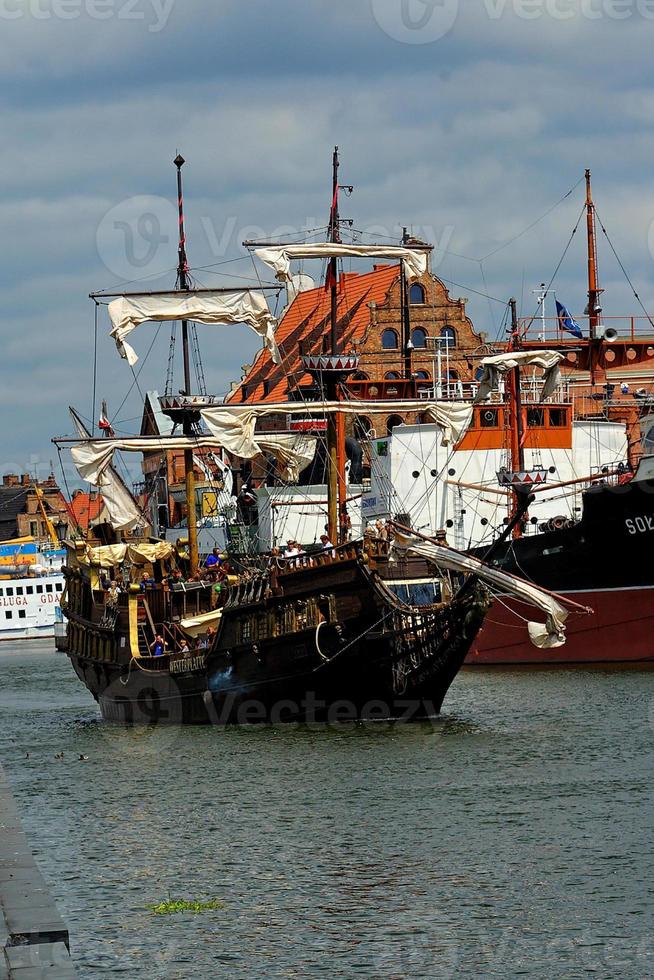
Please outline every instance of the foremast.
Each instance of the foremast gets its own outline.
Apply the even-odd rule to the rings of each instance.
[[[605,373],[599,362],[604,338],[597,333],[601,323],[601,311],[600,298],[603,290],[599,288],[596,231],[596,218],[591,185],[591,170],[587,168],[585,172],[586,194],[586,202],[588,269],[588,303],[587,312],[589,320],[590,371],[592,384],[604,382],[605,378]]]
[[[189,558],[191,574],[196,573],[199,563],[195,481],[193,449],[184,449],[185,488]],[[185,161],[179,153],[174,161],[177,172],[177,181],[179,228],[177,282],[177,290],[188,292],[190,288],[186,250],[183,191],[181,171]],[[188,320],[182,320],[182,339],[184,382],[184,396],[191,396],[191,382]],[[183,413],[182,421],[183,435],[192,437],[195,417],[193,413],[187,410]]]

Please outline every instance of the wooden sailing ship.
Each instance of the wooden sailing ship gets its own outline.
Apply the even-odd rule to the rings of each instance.
[[[101,489],[113,523],[70,543],[63,608],[68,621],[68,655],[77,674],[96,699],[105,718],[126,723],[218,723],[423,716],[436,714],[482,623],[491,600],[481,565],[468,573],[444,553],[437,558],[413,554],[406,545],[397,554],[383,541],[348,540],[343,419],[339,401],[340,384],[357,366],[356,358],[340,354],[336,310],[338,257],[349,249],[339,241],[338,156],[335,152],[328,242],[310,246],[308,254],[328,256],[332,309],[328,353],[305,361],[321,392],[320,408],[327,416],[328,500],[328,546],[313,554],[241,556],[222,578],[220,593],[199,560],[194,481],[194,451],[225,447],[245,459],[272,450],[285,465],[298,464],[300,436],[257,436],[252,419],[237,408],[217,406],[214,399],[192,394],[189,351],[192,320],[216,324],[248,322],[274,351],[273,320],[261,295],[250,290],[192,290],[186,255],[181,170],[185,160],[176,158],[180,226],[177,292],[121,295],[110,305],[112,333],[123,356],[137,358],[125,337],[145,320],[181,320],[185,390],[178,396],[163,397],[161,406],[182,433],[166,439],[68,439],[80,474]],[[189,539],[177,545],[146,536],[142,515],[130,503],[111,466],[115,450],[147,452],[158,448],[184,450]],[[539,597],[553,642],[562,642],[563,611],[553,598]],[[403,247],[389,249],[406,267],[423,261],[417,251]],[[276,406],[289,413],[304,406]]]

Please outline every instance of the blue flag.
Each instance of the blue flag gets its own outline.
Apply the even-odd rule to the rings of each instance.
[[[565,306],[557,300],[556,302],[557,316],[560,329],[569,332],[579,339],[583,339],[583,334],[578,324],[570,314]]]

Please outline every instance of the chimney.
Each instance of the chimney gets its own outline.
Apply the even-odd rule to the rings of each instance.
[[[32,482],[31,478],[29,474],[22,474],[20,480],[22,486],[30,486]]]
[[[3,476],[3,485],[9,487],[15,487],[20,485],[19,477],[15,474],[7,474]]]

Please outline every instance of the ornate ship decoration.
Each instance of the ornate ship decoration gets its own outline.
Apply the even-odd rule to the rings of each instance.
[[[530,624],[531,639],[540,646],[563,644],[568,609],[554,596],[401,527],[390,526],[392,541],[368,538],[350,539],[345,478],[345,414],[369,411],[372,402],[342,401],[342,383],[357,366],[357,357],[341,353],[337,306],[339,259],[348,255],[398,258],[407,284],[427,268],[426,252],[419,247],[347,245],[340,242],[338,155],[335,151],[328,241],[261,247],[256,252],[282,282],[289,281],[291,259],[320,257],[328,262],[326,288],[331,291],[331,316],[325,354],[304,360],[321,394],[310,410],[325,417],[328,470],[326,541],[323,548],[288,554],[228,554],[217,579],[199,559],[193,456],[202,451],[225,451],[242,461],[274,456],[279,478],[292,482],[315,455],[318,437],[301,431],[271,432],[256,429],[263,414],[305,417],[307,404],[225,405],[192,390],[190,362],[197,323],[221,326],[247,323],[276,359],[275,323],[262,288],[197,289],[192,287],[186,253],[180,156],[176,160],[180,224],[177,290],[110,296],[111,333],[121,354],[132,366],[138,357],[126,338],[144,321],[181,321],[184,389],[176,396],[169,385],[160,407],[175,425],[170,437],[117,437],[105,426],[105,437],[94,439],[77,424],[78,439],[53,441],[68,448],[81,477],[101,490],[111,522],[69,543],[63,606],[68,623],[68,655],[76,672],[98,702],[104,718],[126,723],[215,723],[426,717],[437,713],[484,620],[494,589],[513,595],[545,614],[545,624]],[[113,468],[115,452],[153,452],[184,452],[188,541],[169,542],[149,535],[145,516]],[[444,444],[456,439],[471,413],[465,406],[420,400],[419,407],[442,427]],[[523,515],[520,506],[499,541],[506,540]]]

